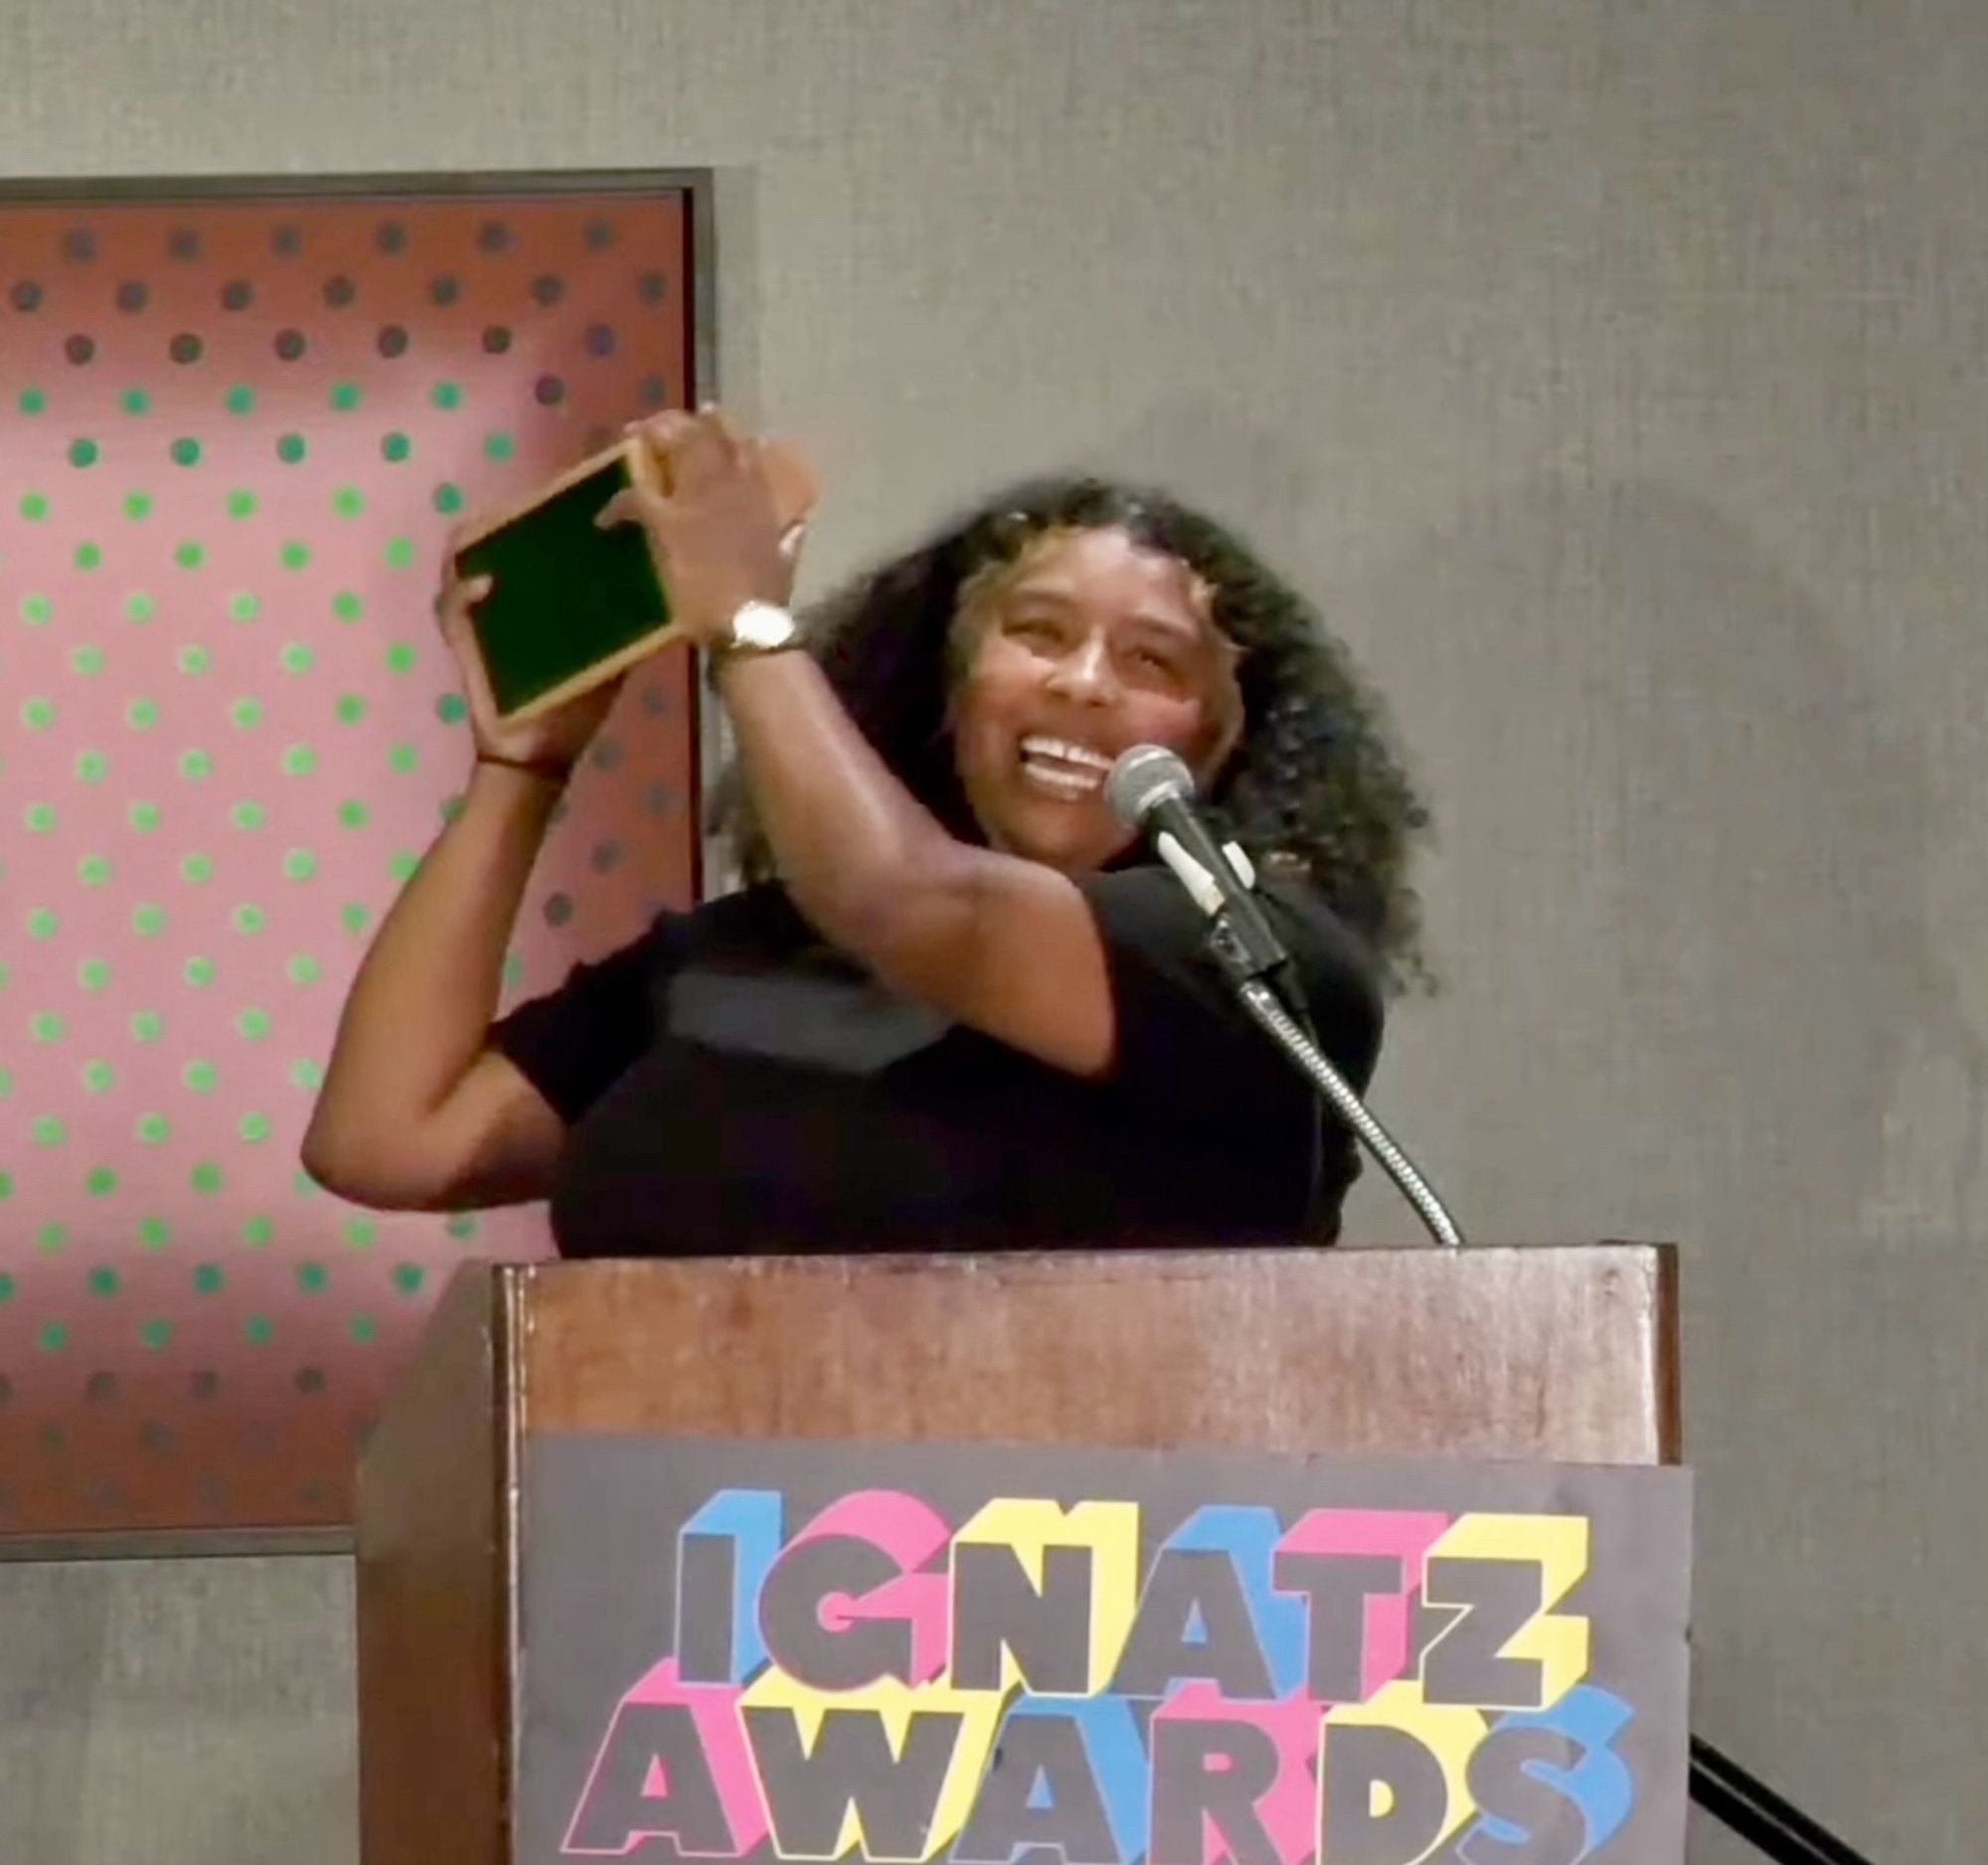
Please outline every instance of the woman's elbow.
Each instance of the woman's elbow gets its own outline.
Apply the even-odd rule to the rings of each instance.
[[[299,1162],[305,1174],[322,1189],[349,1203],[379,1211],[406,1211],[429,1208],[433,1199],[408,1161],[395,1156],[396,1149],[346,1127],[321,1109],[312,1118],[300,1145]]]
[[[377,1209],[384,1208],[374,1193],[373,1176],[367,1172],[358,1150],[315,1118],[304,1135],[299,1152],[299,1162],[305,1175],[318,1187],[349,1202]]]

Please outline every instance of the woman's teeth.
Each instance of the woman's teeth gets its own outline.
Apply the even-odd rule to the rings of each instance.
[[[1047,737],[1034,736],[1021,741],[1021,771],[1033,784],[1051,794],[1074,800],[1095,794],[1112,767],[1110,759],[1086,747]]]

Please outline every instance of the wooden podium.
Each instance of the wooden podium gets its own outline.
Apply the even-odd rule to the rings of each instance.
[[[1348,1452],[1583,1464],[1674,1463],[1679,1447],[1674,1261],[1668,1246],[1566,1247],[756,1260],[464,1268],[443,1296],[415,1364],[389,1406],[361,1462],[357,1513],[363,1865],[513,1865],[510,1813],[518,1770],[518,1601],[530,1550],[519,1507],[522,1463],[535,1439],[578,1436],[1028,1443],[1287,1453]]]

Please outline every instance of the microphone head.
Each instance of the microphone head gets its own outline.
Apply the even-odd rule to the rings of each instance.
[[[1196,786],[1190,769],[1175,753],[1153,744],[1131,748],[1116,760],[1102,787],[1108,804],[1120,819],[1132,827],[1139,827],[1150,810],[1163,801],[1193,798]]]

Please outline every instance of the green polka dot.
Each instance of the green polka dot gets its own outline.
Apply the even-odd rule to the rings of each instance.
[[[340,917],[342,925],[348,933],[356,936],[363,932],[369,922],[370,916],[369,909],[361,903],[347,903],[341,908]]]
[[[93,678],[102,672],[105,662],[102,650],[94,645],[83,645],[72,649],[70,657],[71,669],[81,677]]]
[[[312,1093],[321,1087],[323,1078],[319,1065],[309,1060],[300,1060],[290,1065],[287,1077],[292,1087]]]
[[[386,663],[391,673],[406,674],[414,669],[416,659],[415,651],[410,643],[397,642],[390,645],[386,653]]]
[[[105,1094],[115,1086],[116,1076],[114,1069],[107,1063],[98,1060],[87,1063],[82,1073],[83,1084],[86,1091],[92,1094]]]
[[[355,1217],[347,1220],[343,1228],[343,1240],[348,1247],[357,1250],[371,1249],[377,1241],[377,1227],[373,1220],[363,1217]]]
[[[101,753],[92,750],[78,754],[75,763],[75,771],[79,780],[87,784],[96,784],[102,781],[107,772],[107,761]]]
[[[282,768],[286,774],[294,776],[309,775],[315,771],[317,763],[316,754],[312,748],[303,744],[296,744],[286,748],[282,756]]]
[[[384,556],[389,568],[406,569],[412,567],[415,558],[414,548],[411,539],[403,536],[390,539],[385,547]]]
[[[334,384],[329,395],[330,406],[337,412],[351,412],[360,406],[362,398],[358,385],[348,382]]]
[[[110,967],[103,959],[89,958],[80,961],[78,968],[78,982],[82,989],[92,993],[99,992],[106,987],[110,979]]]
[[[217,974],[217,969],[212,959],[198,955],[187,958],[184,967],[184,975],[189,985],[198,988],[206,988],[213,983]]]
[[[444,724],[453,725],[461,723],[467,716],[467,703],[462,695],[451,692],[439,696],[435,703],[434,710],[437,717]]]
[[[258,618],[261,608],[260,598],[252,593],[236,593],[229,597],[228,608],[230,618],[238,622],[248,622]]]
[[[148,1145],[164,1144],[170,1134],[170,1125],[166,1116],[155,1112],[140,1115],[135,1126],[136,1136],[141,1143]]]
[[[463,399],[460,387],[453,382],[443,381],[436,384],[431,392],[430,399],[436,410],[452,411],[460,407]]]
[[[139,592],[127,595],[123,607],[126,618],[135,623],[146,623],[153,619],[156,613],[156,599],[147,593]]]
[[[198,464],[202,453],[200,442],[191,436],[182,436],[174,440],[170,449],[170,455],[175,464],[184,467],[191,467]]]
[[[251,1345],[264,1345],[272,1338],[273,1328],[270,1320],[266,1316],[255,1315],[248,1318],[243,1325],[243,1337]]]
[[[332,598],[332,610],[335,618],[342,622],[354,622],[361,618],[364,612],[363,598],[350,592],[340,592]]]
[[[412,1296],[419,1292],[424,1280],[424,1270],[419,1266],[409,1262],[397,1266],[393,1272],[392,1279],[397,1290],[404,1296]]]
[[[19,503],[20,514],[24,520],[31,522],[41,522],[49,516],[50,503],[46,496],[38,493],[28,493],[23,496]]]
[[[376,1338],[377,1326],[372,1317],[364,1314],[355,1314],[347,1321],[348,1332],[355,1344],[364,1345],[369,1344]]]
[[[231,809],[231,821],[236,830],[250,831],[260,828],[266,819],[266,810],[260,803],[250,800],[237,802]]]
[[[292,540],[284,545],[279,554],[279,561],[286,571],[299,572],[307,568],[310,562],[310,551],[308,545]]]
[[[50,1045],[60,1043],[66,1035],[66,1023],[59,1013],[44,1011],[35,1014],[30,1020],[29,1028],[32,1040],[39,1044]]]
[[[79,879],[83,886],[94,889],[104,886],[111,877],[111,866],[107,859],[99,855],[82,857],[78,865]]]
[[[245,904],[237,907],[231,917],[231,923],[238,933],[251,936],[261,933],[266,924],[266,916],[259,907]]]
[[[299,1289],[303,1294],[312,1295],[322,1293],[329,1283],[329,1274],[324,1265],[313,1262],[305,1262],[297,1266],[295,1277]]]
[[[46,594],[33,593],[22,596],[19,605],[19,612],[23,621],[31,626],[45,625],[51,618],[53,610],[51,600]]]
[[[334,513],[339,519],[351,520],[360,517],[365,509],[365,502],[362,494],[357,488],[348,486],[337,489],[333,496],[332,507]],[[390,543],[388,550],[388,562],[395,563],[394,543]]]
[[[419,857],[411,851],[397,851],[389,860],[389,874],[397,886],[404,886],[413,879],[419,866]]]
[[[163,931],[167,920],[163,910],[153,904],[142,904],[133,908],[130,918],[133,930],[141,937],[153,937]]]
[[[189,781],[203,781],[212,773],[212,759],[205,751],[191,750],[182,754],[177,762],[180,774]]]
[[[220,1167],[212,1162],[202,1162],[195,1165],[190,1174],[189,1181],[192,1190],[199,1195],[210,1196],[219,1193],[224,1183],[224,1176]]]
[[[4,1100],[10,1097],[13,1091],[13,1083],[11,1075],[6,1070],[0,1070],[0,1100]]]
[[[382,456],[390,463],[401,463],[409,458],[412,450],[409,438],[405,433],[393,432],[384,436],[381,443]]]
[[[358,724],[365,717],[366,703],[361,696],[354,694],[340,695],[333,710],[339,724],[349,726]]]
[[[207,1094],[213,1091],[217,1083],[217,1072],[212,1064],[204,1061],[191,1061],[185,1065],[182,1071],[183,1084],[192,1092],[198,1094]]]
[[[205,562],[205,551],[203,546],[196,542],[189,541],[179,545],[175,552],[175,561],[179,568],[190,572],[199,570]]]
[[[148,393],[142,389],[130,389],[123,392],[120,398],[120,407],[127,416],[137,417],[142,416],[149,412],[151,402]]]
[[[141,522],[150,516],[153,506],[153,501],[150,495],[140,492],[128,494],[123,503],[123,510],[127,519],[134,522]]]
[[[283,647],[279,656],[279,663],[285,673],[295,676],[310,673],[315,663],[315,656],[312,649],[300,642],[290,642]]]
[[[203,885],[212,879],[214,868],[212,858],[203,853],[190,853],[181,860],[180,867],[182,878],[190,884]]]
[[[143,1045],[158,1042],[163,1030],[163,1020],[157,1012],[140,1010],[132,1013],[129,1020],[129,1027],[133,1039]]]
[[[211,1264],[203,1264],[195,1268],[191,1278],[196,1294],[209,1295],[220,1291],[224,1284],[224,1273],[218,1266]]]
[[[250,1216],[244,1221],[241,1232],[241,1239],[246,1248],[258,1249],[266,1247],[272,1240],[274,1228],[272,1220],[265,1216]]]
[[[245,416],[254,411],[255,402],[253,390],[246,386],[238,385],[229,390],[225,399],[225,405],[230,415]]]
[[[99,449],[94,441],[86,438],[80,438],[72,442],[69,451],[69,459],[73,466],[82,469],[93,466],[99,457]]]
[[[227,514],[233,519],[241,520],[252,516],[256,509],[256,501],[253,493],[244,488],[230,491],[226,503]]]
[[[61,1352],[68,1343],[68,1328],[63,1322],[49,1321],[41,1327],[37,1335],[37,1345],[43,1352]]]
[[[136,699],[127,703],[125,710],[126,723],[132,730],[149,731],[157,724],[159,714],[156,703],[143,699]]]
[[[156,804],[146,801],[132,802],[127,811],[127,820],[134,831],[143,834],[151,833],[157,828],[160,818],[160,813]]]
[[[53,832],[58,824],[58,813],[52,805],[45,803],[32,803],[24,811],[24,822],[29,832],[41,834]]]
[[[292,984],[302,987],[317,982],[321,975],[321,965],[315,957],[307,953],[297,953],[290,956],[286,961],[285,970],[287,978]]]
[[[261,723],[263,712],[260,703],[251,698],[241,698],[232,703],[230,710],[231,722],[240,730],[252,730]]]
[[[35,1145],[47,1148],[58,1147],[66,1143],[68,1135],[64,1122],[59,1117],[44,1115],[36,1118],[31,1124],[30,1132],[32,1141]]]
[[[212,667],[212,656],[210,650],[200,644],[186,644],[177,649],[176,664],[182,673],[192,676],[204,674]]]
[[[511,460],[515,451],[515,444],[511,434],[497,430],[487,435],[484,442],[484,450],[486,457],[493,461],[500,462]]]
[[[46,409],[46,394],[39,389],[29,388],[21,391],[18,398],[17,405],[22,414],[30,416],[40,415]]]
[[[13,1185],[11,1178],[5,1172],[0,1172],[0,1200],[11,1196]]]
[[[11,1273],[0,1272],[0,1303],[11,1302],[16,1292],[16,1281]]]
[[[34,731],[46,730],[55,722],[56,710],[52,703],[43,698],[34,697],[23,701],[20,710],[20,716],[25,727]]]
[[[444,823],[451,823],[459,817],[465,805],[465,800],[460,793],[450,793],[441,799],[438,806],[438,811]]]
[[[432,496],[432,506],[437,513],[445,516],[454,515],[462,509],[463,499],[460,489],[451,483],[443,482],[434,489]]]
[[[85,1190],[91,1197],[106,1197],[114,1194],[118,1183],[116,1173],[109,1167],[100,1166],[91,1169],[85,1179]]]
[[[138,1239],[142,1248],[156,1252],[171,1242],[171,1230],[168,1223],[155,1217],[148,1217],[140,1220],[138,1227]]]
[[[31,912],[26,918],[26,929],[31,938],[40,941],[52,939],[59,930],[59,919],[51,910],[38,909]]]
[[[171,1342],[174,1330],[171,1323],[163,1319],[153,1319],[144,1323],[138,1331],[142,1345],[149,1351],[159,1351]]]
[[[285,853],[282,864],[282,871],[286,879],[295,882],[307,881],[317,873],[317,859],[311,851],[303,849],[293,849]]]
[[[41,1227],[36,1239],[37,1248],[46,1255],[58,1254],[68,1243],[67,1227],[59,1221],[51,1221]]]
[[[99,569],[102,559],[100,547],[92,542],[79,544],[74,555],[75,567],[80,571],[87,572]]]
[[[270,1027],[270,1020],[266,1012],[252,1007],[240,1012],[235,1021],[235,1026],[240,1036],[247,1041],[259,1042],[267,1037]]]
[[[390,748],[388,754],[389,766],[396,772],[402,774],[412,773],[417,766],[417,754],[414,745],[402,743]]]
[[[116,1295],[120,1286],[120,1279],[115,1270],[107,1266],[100,1266],[90,1270],[84,1281],[91,1295],[107,1298]]]

